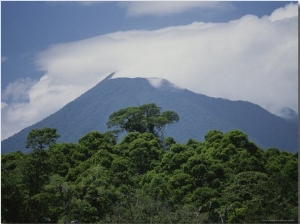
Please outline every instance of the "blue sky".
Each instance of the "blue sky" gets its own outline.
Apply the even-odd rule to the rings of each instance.
[[[295,10],[298,2],[269,2],[159,2],[11,2],[1,1],[1,69],[2,117],[2,139],[10,135],[56,111],[94,85],[111,72],[117,71],[117,75],[130,77],[143,76],[142,71],[147,71],[146,77],[152,76],[169,79],[176,84],[183,84],[182,88],[186,88],[212,96],[238,100],[247,100],[258,104],[271,112],[280,115],[281,108],[288,107],[297,110],[295,103],[297,96],[288,97],[295,93],[295,86],[290,87],[296,80],[294,73],[297,69],[296,59],[287,61],[285,66],[278,68],[273,81],[269,82],[270,66],[283,60],[273,55],[271,60],[271,54],[289,54],[285,58],[297,56],[297,49],[288,53],[296,44],[294,27],[296,27]],[[233,73],[238,74],[242,66],[248,60],[267,74],[261,78],[262,85],[255,88],[268,90],[265,102],[260,102],[261,95],[251,96],[250,86],[248,92],[238,92],[237,85],[231,86],[230,80],[235,80]],[[136,62],[140,58],[139,49],[143,46],[150,46],[154,42],[154,48],[161,44],[169,50],[170,54],[160,58],[159,69],[151,69],[158,64],[153,58],[147,55],[139,67],[129,66],[128,55]],[[194,83],[199,77],[199,82],[203,79],[209,83],[207,91],[204,86],[199,89],[190,83],[179,78],[180,74],[162,76],[162,72],[173,66],[176,60],[190,63],[189,67],[182,69],[182,75],[188,72],[192,75],[186,79]],[[275,94],[272,86],[280,82],[291,90],[284,95],[288,98],[279,99]],[[222,89],[216,84],[221,77],[210,75],[220,72],[214,68],[219,61],[224,62],[220,66],[225,74],[222,82],[229,87]],[[183,45],[190,41],[205,54],[208,52],[208,62],[196,52],[186,50],[192,47]],[[205,65],[202,71],[193,67],[196,57]],[[232,69],[225,65],[236,60],[239,65]],[[237,47],[231,51],[227,49],[226,41]],[[103,61],[106,67],[96,66],[95,60]],[[270,64],[263,67],[261,61],[268,58]],[[222,57],[221,49],[228,51],[228,62],[226,56]],[[41,102],[53,106],[40,109]],[[96,53],[103,49],[115,54]],[[156,54],[151,49],[145,48],[149,55]],[[75,66],[76,60],[83,64],[79,69]],[[288,81],[283,80],[283,74],[289,75]],[[84,71],[92,75],[82,78]],[[248,74],[254,79],[260,79],[254,74]],[[213,40],[206,45],[206,37]],[[43,88],[48,89],[46,92],[36,91]],[[254,54],[261,55],[261,60],[257,59]],[[271,102],[277,97],[279,103]],[[223,38],[214,40],[215,35]],[[278,50],[270,50],[278,45]],[[235,92],[229,92],[232,88],[236,88]],[[195,76],[199,73],[204,74],[200,77]],[[74,80],[78,80],[82,85],[77,84]],[[79,74],[80,69],[85,70]],[[56,95],[50,96],[55,91]],[[170,35],[170,39],[164,38]],[[96,49],[89,51],[84,49]],[[27,116],[25,111],[29,111]]]

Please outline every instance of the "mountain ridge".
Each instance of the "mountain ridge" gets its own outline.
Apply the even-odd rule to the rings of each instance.
[[[80,137],[91,131],[96,131],[103,132],[107,131],[106,124],[111,113],[123,108],[130,106],[137,106],[147,103],[154,103],[159,106],[164,110],[174,110],[179,116],[179,122],[167,128],[165,135],[173,137],[178,142],[183,143],[191,138],[199,141],[203,140],[206,133],[210,130],[215,129],[224,132],[231,130],[237,129],[246,133],[252,141],[264,149],[274,147],[284,150],[293,152],[297,150],[297,125],[283,119],[274,115],[255,104],[244,101],[235,101],[219,98],[215,98],[200,94],[175,86],[167,80],[162,79],[156,87],[147,78],[113,78],[113,73],[55,113],[1,142],[2,148],[2,153],[19,150],[26,152],[25,146],[26,138],[30,130],[36,128],[49,127],[56,128],[61,137],[58,142],[77,142]]]

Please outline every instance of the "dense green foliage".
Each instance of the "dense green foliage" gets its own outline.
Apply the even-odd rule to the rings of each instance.
[[[55,139],[59,137],[53,129],[34,130],[28,137],[29,146],[33,151],[27,155],[19,151],[3,155],[1,159],[2,202],[2,222],[34,223],[49,222],[70,222],[74,220],[86,223],[202,223],[206,222],[221,223],[260,223],[264,220],[298,220],[298,153],[294,154],[272,148],[264,151],[248,140],[247,135],[237,130],[224,133],[214,130],[207,133],[202,143],[191,139],[184,144],[177,143],[170,137],[166,138],[162,147],[161,139],[149,132],[129,132],[119,143],[112,132],[103,133],[95,132],[88,133],[79,139],[78,143],[55,143]]]
[[[162,136],[164,129],[166,125],[171,124],[175,122],[178,122],[179,118],[178,114],[176,112],[168,110],[168,111],[161,112],[161,108],[157,106],[153,103],[149,104],[144,104],[140,106],[136,107],[131,107],[125,108],[113,113],[109,118],[109,122],[106,124],[110,128],[114,126],[120,127],[118,131],[137,132],[142,133],[147,132],[151,133],[156,136]]]

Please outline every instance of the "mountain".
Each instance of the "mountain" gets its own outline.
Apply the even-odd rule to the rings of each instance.
[[[297,152],[298,135],[297,124],[276,116],[270,113],[259,106],[249,102],[241,101],[235,101],[219,98],[210,97],[192,92],[186,89],[182,89],[175,86],[166,80],[158,79],[132,78],[120,78],[112,79],[113,73],[94,87],[50,116],[37,123],[2,141],[2,153],[6,153],[19,150],[29,152],[25,147],[26,138],[31,129],[46,127],[56,128],[58,132],[61,136],[57,142],[77,142],[80,137],[89,132],[95,130],[101,132],[107,131],[106,124],[110,115],[117,110],[130,106],[137,106],[148,103],[154,103],[158,106],[162,107],[162,110],[172,110],[178,113],[180,119],[178,123],[173,124],[167,127],[165,136],[171,136],[178,142],[183,143],[192,138],[199,141],[203,140],[206,133],[211,130],[215,129],[224,132],[235,129],[239,129],[248,135],[248,138],[264,149],[274,147],[291,152]]]

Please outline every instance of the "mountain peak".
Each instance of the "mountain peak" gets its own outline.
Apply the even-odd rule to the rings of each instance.
[[[253,141],[259,146],[266,149],[272,147],[293,152],[297,150],[298,137],[297,133],[297,124],[287,121],[270,113],[262,108],[252,103],[241,101],[232,101],[224,99],[210,97],[192,92],[186,89],[182,89],[163,79],[157,78],[113,78],[114,72],[91,89],[55,113],[32,126],[29,127],[2,142],[2,153],[20,150],[26,151],[25,146],[26,138],[31,129],[46,127],[56,128],[61,137],[58,141],[65,142],[77,142],[80,137],[89,132],[94,131],[104,132],[108,131],[106,124],[111,114],[116,111],[131,106],[138,106],[142,104],[154,103],[164,110],[174,110],[179,116],[179,122],[165,129],[165,136],[172,136],[178,143],[183,143],[190,139],[203,140],[206,133],[211,130],[218,130],[222,132],[226,132],[232,130],[240,130],[248,135],[249,139]]]
[[[103,81],[106,80],[112,79],[116,72],[114,72],[104,78]]]

